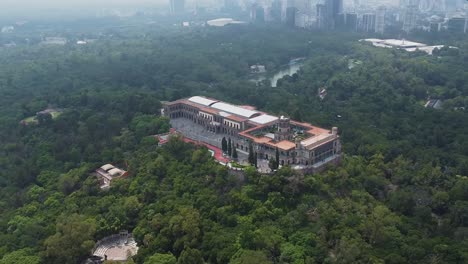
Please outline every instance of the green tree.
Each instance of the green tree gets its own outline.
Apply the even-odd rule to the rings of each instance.
[[[177,260],[175,256],[171,253],[157,253],[147,259],[144,263],[145,264],[176,264],[177,262]]]
[[[4,257],[0,259],[0,264],[39,264],[40,262],[40,258],[39,256],[35,256],[30,249],[20,249],[22,250],[15,251],[7,254],[3,256]]]
[[[62,216],[58,221],[56,227],[56,234],[47,238],[44,243],[46,250],[45,252],[48,263],[78,263],[88,256],[90,251],[94,245],[93,237],[96,230],[96,224],[94,219],[88,218],[82,215],[73,214],[66,217]]]
[[[226,139],[224,136],[222,139],[222,150],[225,154],[228,150],[228,145],[226,144],[228,144]]]
[[[182,251],[182,252],[177,262],[177,264],[203,264],[204,262],[202,255],[198,249],[186,248]]]
[[[249,142],[249,147],[248,162],[252,165],[254,165],[255,161],[254,158],[254,154],[252,142]]]
[[[268,165],[269,167],[272,171],[278,168],[277,165],[278,164],[275,159],[271,158],[270,159]]]
[[[230,138],[228,140],[227,151],[229,156],[232,156],[232,142]]]
[[[258,168],[258,161],[257,152],[255,152],[254,157],[254,164],[255,168]]]
[[[178,214],[170,218],[169,223],[169,227],[173,235],[174,235],[175,241],[172,248],[178,252],[181,252],[184,248],[196,246],[201,238],[201,233],[200,222],[201,220],[199,211],[196,209],[188,207],[183,207],[178,210]]]
[[[232,153],[232,157],[235,159],[239,158],[238,157],[237,149],[238,148],[234,147]]]
[[[275,157],[275,161],[276,161],[275,165],[275,169],[278,169],[279,168],[280,160],[280,155],[279,150],[276,146]]]
[[[233,257],[230,262],[232,264],[271,264],[274,263],[270,260],[269,260],[267,256],[264,252],[260,251],[246,250],[239,250]]]

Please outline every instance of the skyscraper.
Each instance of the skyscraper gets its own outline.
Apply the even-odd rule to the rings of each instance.
[[[293,6],[291,7],[287,7],[286,12],[286,25],[291,26],[291,27],[295,26],[296,16],[297,9]]]
[[[295,10],[295,4],[294,0],[282,0],[281,3],[281,19],[283,22],[287,22],[287,13],[288,8],[294,8]],[[291,12],[290,10],[289,12]]]
[[[333,0],[333,14],[335,18],[338,14],[343,13],[343,0]]]
[[[184,13],[185,5],[185,0],[170,0],[170,8],[171,14],[179,14]]]
[[[251,7],[251,20],[255,22],[259,22],[261,23],[265,22],[265,11],[264,7],[258,4],[253,4]]]
[[[375,26],[375,32],[378,33],[383,34],[385,29],[385,18],[386,10],[385,6],[381,6],[377,8]]]
[[[295,6],[297,10],[296,15],[296,21],[295,23],[297,27],[307,28],[311,26],[312,18],[314,13],[315,13],[313,9],[314,7],[312,3],[312,0],[295,0]]]
[[[335,22],[335,29],[337,29],[343,31],[347,31],[349,32],[356,31],[357,27],[357,14],[353,13],[343,13],[339,14]]]
[[[361,22],[361,30],[367,32],[374,32],[375,30],[376,15],[371,13],[367,13],[369,14],[363,14]]]
[[[449,32],[454,33],[466,33],[468,29],[467,26],[468,26],[467,22],[468,23],[467,19],[463,17],[455,17],[450,19],[449,18],[447,28]]]
[[[281,7],[282,5],[281,0],[273,0],[270,11],[270,16],[271,20],[276,21],[281,21]]]
[[[340,13],[343,13],[343,0],[326,0],[325,3],[325,13],[326,11],[325,21],[326,27],[329,29],[334,29],[335,27],[336,22]]]
[[[223,11],[230,13],[233,13],[241,11],[240,5],[238,0],[224,0]]]
[[[416,23],[417,17],[418,7],[416,4],[417,1],[414,1],[410,0],[409,3],[409,4],[406,8],[404,15],[403,22],[403,30],[407,32],[409,32],[415,28],[416,28]]]
[[[327,29],[326,20],[326,6],[322,4],[317,4],[316,7],[316,16],[317,20],[316,21],[318,30],[319,29]]]

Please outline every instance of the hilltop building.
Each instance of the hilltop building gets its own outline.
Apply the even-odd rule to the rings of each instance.
[[[128,172],[118,168],[111,164],[105,164],[96,170],[95,173],[100,183],[100,188],[102,189],[106,189],[110,187],[112,181],[116,179],[126,177],[128,174]]]
[[[328,164],[334,164],[339,162],[341,157],[341,149],[340,138],[336,127],[330,130],[317,127],[307,123],[298,122],[284,116],[279,117],[255,110],[253,106],[239,106],[200,96],[195,96],[185,99],[163,103],[163,113],[172,120],[177,119],[182,119],[190,126],[203,127],[207,133],[201,138],[208,143],[212,143],[211,137],[221,136],[229,137],[240,152],[249,152],[250,145],[260,160],[275,158],[277,149],[279,153],[279,165],[290,165],[294,168],[313,172],[322,169]]]

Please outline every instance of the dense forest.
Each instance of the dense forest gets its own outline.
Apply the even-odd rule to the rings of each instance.
[[[231,26],[221,28],[155,28],[140,35],[114,29],[106,36],[84,46],[69,44],[57,47],[34,45],[0,49],[0,253],[0,264],[80,263],[89,256],[96,240],[124,229],[132,231],[140,247],[139,253],[129,262],[150,264],[157,263],[468,263],[468,39],[446,40],[442,44],[457,46],[456,50],[443,48],[431,57],[421,52],[410,53],[398,50],[376,48],[358,41],[362,35],[313,32],[269,26]],[[214,162],[207,150],[184,143],[175,136],[162,148],[152,135],[169,131],[170,125],[166,118],[159,116],[161,101],[178,99],[192,95],[205,95],[234,103],[251,104],[262,110],[286,115],[324,127],[339,126],[345,154],[341,165],[315,175],[301,175],[286,166],[272,175],[262,175],[247,167],[244,180],[229,174],[226,168]],[[298,73],[280,80],[277,87],[249,81],[249,65],[261,63],[272,73],[296,57],[307,57],[306,63]],[[101,191],[91,172],[104,163],[112,163],[129,169],[130,177],[115,182],[108,192]],[[29,124],[20,122],[47,108],[62,109],[58,117],[46,115]],[[442,109],[424,108],[428,98],[444,100]],[[322,101],[317,94],[318,88],[326,88],[327,95]],[[349,67],[352,61],[360,61],[353,67]]]

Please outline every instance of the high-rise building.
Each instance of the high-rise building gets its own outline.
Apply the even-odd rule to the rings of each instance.
[[[281,21],[284,22],[286,21],[286,10],[288,6],[288,2],[290,1],[287,0],[281,0]]]
[[[238,5],[238,1],[236,0],[224,0],[224,8],[228,8],[227,9],[234,7]]]
[[[185,7],[185,0],[170,0],[170,8],[171,14],[180,14],[184,13]]]
[[[445,11],[447,11],[449,13],[453,13],[457,11],[457,9],[461,7],[460,3],[459,2],[461,1],[455,0],[445,0]]]
[[[442,25],[444,21],[445,20],[441,17],[434,15],[429,19],[429,31],[432,32],[437,32],[441,31]]]
[[[434,4],[433,11],[444,12],[446,11],[445,0],[433,0],[434,2]]]
[[[334,29],[343,25],[344,18],[339,15],[343,13],[343,0],[325,0],[323,4],[317,4],[316,7],[317,28],[322,29],[327,29],[329,30]]]
[[[282,0],[281,3],[281,21],[286,22],[287,22],[287,13],[288,8],[295,8],[295,1],[293,0]],[[291,12],[290,10],[289,12]]]
[[[297,10],[296,15],[296,21],[295,23],[297,27],[308,28],[312,26],[312,20],[314,13],[315,13],[313,9],[314,7],[312,3],[313,0],[295,0],[294,4]]]
[[[326,20],[326,6],[322,4],[317,4],[316,7],[316,18],[317,28],[320,29],[327,29]]]
[[[338,14],[343,13],[343,0],[333,0],[333,14],[335,18]]]
[[[297,9],[294,7],[287,7],[286,12],[286,21],[285,19],[286,25],[293,27],[294,25],[295,27],[296,19],[296,15]]]
[[[381,6],[377,8],[375,26],[375,32],[378,33],[383,34],[385,29],[385,20],[386,10],[385,6]]]
[[[314,8],[313,4],[313,0],[295,0],[294,5],[297,9],[300,12],[307,15],[312,15],[314,12],[313,8]]]
[[[251,10],[251,20],[253,21],[262,23],[265,22],[265,10],[263,6],[257,4],[253,4]]]
[[[413,4],[415,2],[410,1],[410,5],[407,6],[404,14],[403,21],[403,30],[407,32],[409,32],[415,28],[416,28],[417,17],[418,7],[417,5]]]
[[[363,14],[361,22],[361,30],[365,32],[374,32],[375,30],[376,15],[372,13],[367,13],[369,14]]]
[[[340,13],[343,13],[343,0],[325,0],[325,4],[326,14],[325,18],[326,22],[325,23],[327,28],[330,29],[334,29],[335,27],[336,22]]]
[[[357,18],[357,14],[353,13],[341,13],[343,14],[339,14],[335,23],[335,28],[339,30],[346,31],[356,31],[357,27],[357,23],[358,19]]]
[[[462,17],[455,17],[448,20],[447,28],[449,32],[454,33],[467,33],[468,28],[467,30],[468,23],[467,19]]]
[[[347,13],[345,17],[346,27],[347,30],[350,31],[357,31],[358,17],[356,13]]]
[[[335,22],[335,29],[344,30],[345,30],[346,24],[346,14],[344,13],[340,13],[342,14],[339,14]]]
[[[281,10],[282,4],[281,0],[273,0],[273,2],[272,2],[269,14],[269,18],[270,17],[272,21],[281,21]]]
[[[224,11],[229,12],[236,12],[240,11],[240,9],[239,0],[224,0],[224,5],[223,7]]]
[[[429,31],[432,32],[439,32],[441,27],[441,23],[435,22],[430,22],[429,27]]]

